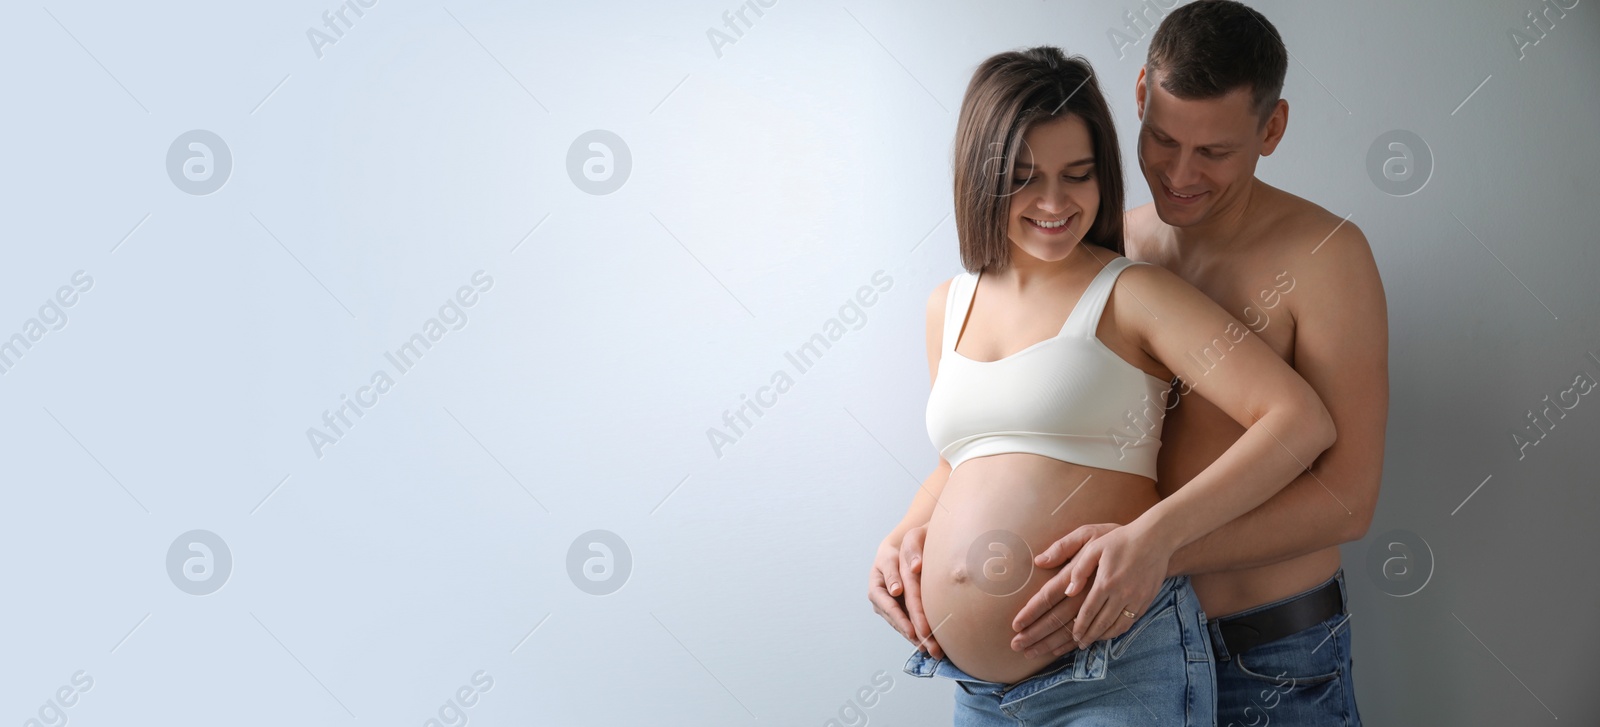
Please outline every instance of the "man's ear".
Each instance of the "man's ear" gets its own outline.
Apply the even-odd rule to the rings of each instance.
[[[1271,155],[1285,133],[1287,124],[1289,107],[1286,99],[1279,99],[1276,104],[1263,129],[1264,135],[1261,156]]]
[[[1142,121],[1145,106],[1146,94],[1146,67],[1142,65],[1139,70],[1136,80],[1135,89],[1135,97],[1137,113],[1137,117]]]

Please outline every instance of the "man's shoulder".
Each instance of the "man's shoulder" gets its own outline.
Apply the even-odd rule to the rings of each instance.
[[[1311,201],[1280,189],[1272,188],[1275,209],[1271,223],[1271,237],[1292,256],[1319,254],[1336,242],[1348,252],[1354,252],[1353,248],[1370,253],[1365,236],[1357,224],[1351,220],[1351,215],[1338,215]]]
[[[1146,204],[1127,210],[1124,214],[1124,236],[1126,256],[1135,261],[1154,261],[1155,252],[1153,243],[1163,224],[1156,211],[1153,203]]]
[[[1376,279],[1376,267],[1367,237],[1349,214],[1339,215],[1315,203],[1288,192],[1260,183],[1265,188],[1260,196],[1267,203],[1256,207],[1259,216],[1246,246],[1239,249],[1247,256],[1237,261],[1243,273],[1253,275],[1286,273],[1296,279],[1315,283],[1313,287],[1333,295],[1340,286],[1356,282],[1358,278]],[[1310,295],[1301,297],[1301,303],[1313,304]]]
[[[1276,241],[1278,266],[1294,281],[1307,283],[1292,307],[1297,310],[1309,307],[1341,308],[1333,302],[1350,303],[1354,296],[1373,298],[1381,307],[1383,298],[1382,285],[1369,240],[1350,214],[1339,215],[1313,202],[1281,190],[1275,190],[1279,207],[1271,235]]]
[[[1142,205],[1129,209],[1125,213],[1125,219],[1130,226],[1135,225],[1146,225],[1152,220],[1160,220],[1156,214],[1153,202],[1148,202]]]

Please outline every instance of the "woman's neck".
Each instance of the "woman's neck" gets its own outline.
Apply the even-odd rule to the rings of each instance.
[[[1080,275],[1086,269],[1098,269],[1108,257],[1116,254],[1110,250],[1080,241],[1066,256],[1059,260],[1051,261],[1043,260],[1027,254],[1019,247],[1014,247],[1007,267],[993,272],[993,276],[1007,288],[1020,294],[1042,286],[1049,287],[1064,278]]]

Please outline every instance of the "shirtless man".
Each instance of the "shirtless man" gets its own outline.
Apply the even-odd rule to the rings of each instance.
[[[1127,257],[1163,266],[1196,286],[1238,319],[1238,325],[1216,332],[1212,345],[1190,354],[1207,369],[1228,365],[1227,350],[1245,335],[1258,335],[1316,389],[1336,423],[1339,439],[1302,474],[1264,504],[1176,552],[1167,575],[1188,574],[1210,623],[1218,687],[1217,725],[1360,725],[1353,690],[1349,616],[1338,544],[1364,537],[1378,499],[1388,401],[1386,302],[1369,243],[1354,223],[1254,177],[1257,162],[1274,151],[1285,131],[1289,105],[1280,97],[1288,55],[1274,27],[1257,12],[1230,0],[1199,0],[1170,12],[1154,35],[1134,89],[1140,120],[1139,161],[1154,201],[1127,213]],[[1181,382],[1170,395],[1158,465],[1158,490],[1166,497],[1216,458],[1246,430]],[[1062,645],[1116,637],[1132,622],[1124,619],[1104,634],[1074,633],[1078,598],[1063,598],[1072,568],[1063,569],[1018,613],[1014,649],[1049,651]],[[1087,525],[1063,538],[1035,560],[1040,567],[1057,567],[1113,525]]]

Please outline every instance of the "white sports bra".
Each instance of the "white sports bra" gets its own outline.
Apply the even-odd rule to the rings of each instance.
[[[965,271],[952,279],[947,299],[940,359],[926,409],[926,424],[930,439],[953,469],[971,458],[1013,452],[1033,453],[1066,462],[1155,478],[1166,393],[1172,385],[1133,366],[1099,340],[1095,332],[1117,276],[1134,261],[1119,255],[1097,273],[1067,318],[1059,334],[996,361],[975,361],[954,351],[971,306],[979,276]]]

